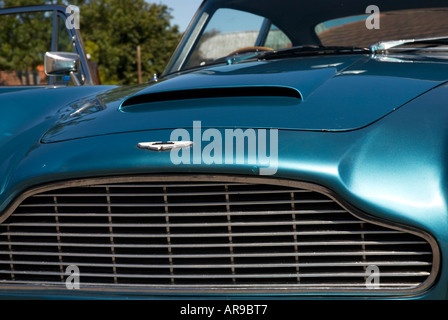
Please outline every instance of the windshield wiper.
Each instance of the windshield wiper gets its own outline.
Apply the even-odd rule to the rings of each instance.
[[[414,39],[395,40],[387,41],[381,41],[374,44],[370,45],[370,52],[374,54],[384,52],[388,50],[408,44],[420,44],[437,45],[441,45],[445,44],[448,45],[448,36],[443,37],[424,38]],[[408,49],[410,48],[405,48]],[[411,48],[414,49],[416,48]]]
[[[305,45],[303,46],[298,46],[290,48],[270,51],[249,51],[242,54],[240,53],[224,57],[214,61],[213,64],[224,63],[230,65],[249,60],[261,60],[278,59],[294,57],[298,57],[322,55],[351,54],[371,54],[368,48],[347,47],[330,47],[314,45]]]
[[[286,49],[279,50],[273,51],[266,51],[258,54],[258,59],[263,59],[267,60],[272,59],[309,56],[322,55],[328,55],[351,54],[370,54],[370,50],[366,48],[350,47],[324,46],[310,45],[304,46],[298,46]]]

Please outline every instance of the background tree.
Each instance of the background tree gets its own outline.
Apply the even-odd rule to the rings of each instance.
[[[116,84],[137,83],[137,46],[141,46],[143,81],[148,81],[154,73],[160,74],[164,69],[180,38],[178,27],[170,25],[171,15],[167,6],[147,3],[143,0],[93,0],[89,1],[72,1],[72,4],[78,5],[81,10],[81,30],[88,52],[99,65],[99,72],[103,84]]]
[[[98,62],[99,72],[102,84],[134,84],[138,82],[137,67],[137,46],[141,47],[143,82],[149,81],[154,73],[160,74],[164,69],[170,58],[181,36],[177,26],[172,26],[170,10],[166,5],[148,3],[143,0],[73,0],[69,3],[80,7],[80,26],[87,53],[90,54],[92,60]],[[69,4],[65,1],[59,0],[48,1],[42,0],[0,0],[0,7],[57,3]]]
[[[15,15],[8,15],[0,16],[0,71],[5,71],[6,73],[0,75],[0,86],[5,80],[8,85],[13,77],[13,84],[31,85],[34,84],[41,84],[38,69],[43,63],[45,52],[51,50],[52,21],[51,14],[43,12],[34,12]],[[12,2],[15,6],[22,5],[26,3],[37,4],[39,1],[29,1],[19,0]],[[7,5],[9,1],[0,1],[0,5]],[[2,78],[4,74],[6,79]]]

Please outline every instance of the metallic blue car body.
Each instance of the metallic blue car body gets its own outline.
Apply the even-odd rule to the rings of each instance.
[[[448,254],[448,191],[447,187],[448,139],[448,68],[446,61],[433,58],[386,61],[367,55],[337,55],[333,56],[295,58],[267,61],[247,62],[230,66],[212,66],[168,76],[158,83],[134,87],[90,86],[75,88],[50,88],[1,93],[0,99],[0,212],[4,212],[21,193],[36,186],[59,181],[96,177],[154,174],[187,173],[259,176],[260,166],[251,164],[173,165],[169,153],[146,152],[135,147],[140,141],[169,141],[173,128],[185,128],[193,135],[193,122],[200,120],[203,129],[215,128],[224,134],[225,128],[279,129],[278,170],[272,178],[309,182],[329,189],[358,209],[378,218],[426,231],[436,239],[440,250],[441,266],[438,277],[432,288],[408,298],[448,299],[448,269],[444,268]],[[214,98],[205,103],[198,99],[175,101],[170,100],[149,104],[125,105],[128,99],[163,92],[174,92],[197,89],[218,89],[239,87],[279,87],[297,90],[301,99],[287,98],[283,100],[264,98]],[[40,291],[0,290],[0,297],[61,297],[120,298],[125,296],[151,298],[178,298],[190,295],[157,295],[120,292],[108,295],[95,291],[82,293],[45,290]],[[313,293],[296,295],[287,293],[274,296],[278,298],[317,296]],[[359,297],[364,295],[329,293],[326,297]],[[94,109],[78,110],[84,101],[93,101]],[[237,294],[232,297],[259,297],[264,295]],[[373,297],[406,298],[401,296],[382,294]],[[203,298],[224,297],[218,294],[207,294]]]

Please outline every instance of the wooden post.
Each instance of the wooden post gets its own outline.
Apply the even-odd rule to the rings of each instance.
[[[141,48],[139,44],[137,47],[137,58],[138,76],[138,83],[141,84],[142,84],[142,73],[141,56]]]

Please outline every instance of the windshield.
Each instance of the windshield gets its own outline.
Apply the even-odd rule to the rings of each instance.
[[[377,5],[370,5],[371,1],[355,0],[344,0],[340,1],[328,0],[276,0],[206,0],[199,11],[167,68],[165,74],[181,71],[208,65],[237,61],[234,56],[258,57],[252,53],[274,51],[295,47],[333,47],[368,48],[371,44],[382,41],[448,36],[448,5],[446,1],[436,0],[420,1],[380,0],[376,1]]]

